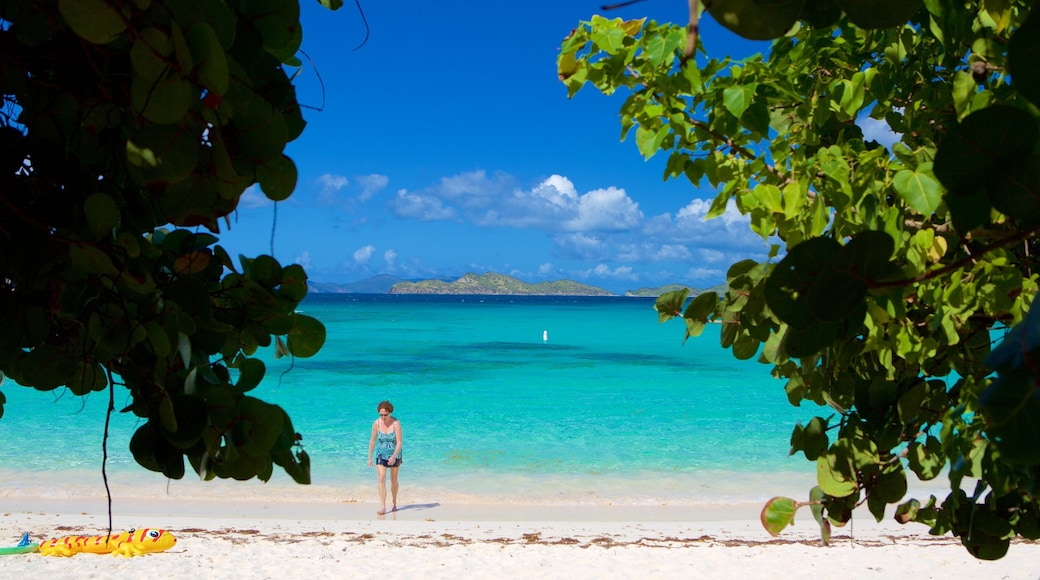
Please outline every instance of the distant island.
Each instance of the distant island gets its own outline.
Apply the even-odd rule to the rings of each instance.
[[[511,276],[494,273],[478,274],[468,273],[455,280],[404,280],[388,274],[383,274],[364,280],[348,284],[309,282],[309,291],[313,293],[384,294],[472,295],[580,296],[617,296],[608,290],[570,280],[564,280],[534,283],[527,283]],[[705,290],[679,284],[669,284],[657,287],[645,287],[624,292],[622,296],[637,297],[655,297],[667,292],[686,289],[694,296],[709,291],[725,292],[726,287],[722,284]]]
[[[569,280],[564,280],[531,284],[510,276],[495,273],[477,274],[466,274],[454,281],[428,280],[417,282],[400,282],[390,289],[389,294],[426,294],[449,295],[510,295],[573,296],[613,296],[614,294],[604,289]]]

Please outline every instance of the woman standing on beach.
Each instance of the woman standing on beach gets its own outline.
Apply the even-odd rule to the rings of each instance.
[[[398,474],[402,459],[401,455],[403,440],[401,422],[391,415],[395,407],[388,401],[382,401],[376,406],[379,416],[373,424],[368,453],[368,466],[373,467],[373,451],[375,451],[378,486],[381,508],[376,514],[383,515],[387,512],[386,505],[386,474],[389,469],[391,479],[392,511],[396,511],[397,507],[398,483]]]

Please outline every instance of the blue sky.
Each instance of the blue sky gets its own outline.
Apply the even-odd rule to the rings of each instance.
[[[385,273],[404,278],[454,278],[466,273],[500,272],[528,282],[569,279],[617,291],[673,283],[706,287],[723,282],[728,265],[746,257],[765,258],[768,249],[735,211],[714,220],[702,220],[715,191],[698,190],[685,181],[662,182],[664,156],[644,161],[632,140],[621,142],[618,112],[624,97],[604,97],[589,86],[572,99],[557,78],[555,61],[560,43],[573,27],[594,15],[686,22],[686,1],[651,0],[605,13],[597,1],[544,1],[464,3],[368,0],[361,2],[371,31],[367,44],[356,50],[366,32],[352,1],[336,12],[325,11],[315,0],[302,0],[303,50],[315,64],[302,70],[296,82],[308,127],[286,150],[300,169],[295,194],[276,208],[255,187],[248,190],[220,242],[234,255],[272,253],[282,264],[304,264],[312,281],[346,283]],[[701,36],[711,55],[746,54],[769,49],[767,44],[744,42],[705,17]]]

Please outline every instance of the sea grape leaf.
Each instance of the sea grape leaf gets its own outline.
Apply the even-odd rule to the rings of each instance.
[[[945,459],[942,453],[942,448],[938,439],[929,435],[924,442],[914,441],[909,445],[907,458],[910,469],[923,481],[931,480],[941,474],[942,469],[945,465]]]
[[[1035,64],[1040,61],[1040,14],[1035,10],[1031,10],[1029,15],[1025,22],[1019,27],[1010,40],[1007,57],[1009,70],[1014,88],[1036,106],[1040,107],[1040,71]]]
[[[771,273],[766,283],[765,297],[770,309],[784,322],[794,327],[804,328],[812,325],[815,319],[806,297],[815,280],[829,265],[833,257],[837,255],[841,247],[835,240],[825,237],[817,237],[806,241],[792,248]]]
[[[326,330],[323,324],[314,318],[303,314],[296,314],[294,327],[287,335],[287,346],[290,353],[295,356],[303,358],[310,357],[317,353],[326,340]]]
[[[259,163],[257,167],[257,179],[265,196],[275,202],[282,201],[288,198],[294,190],[297,182],[297,169],[295,164],[287,155],[282,155],[276,158]]]
[[[797,21],[806,0],[715,0],[705,5],[708,11],[716,21],[742,37],[753,40],[770,40],[784,35]]]
[[[936,176],[949,190],[972,191],[986,185],[992,170],[1011,157],[1031,154],[1040,134],[1035,120],[1028,112],[1006,105],[996,105],[971,113],[959,124],[952,128],[940,144],[934,160],[933,169]]]
[[[192,57],[197,64],[197,73],[199,82],[211,93],[222,96],[227,92],[230,81],[230,76],[226,53],[220,42],[214,29],[206,22],[199,22],[191,28],[187,39]]]
[[[75,33],[82,38],[95,44],[107,44],[117,39],[126,29],[126,24],[124,18],[112,4],[103,0],[58,0],[58,9],[64,19]]]
[[[776,537],[785,528],[789,525],[793,524],[794,516],[798,507],[798,503],[793,499],[786,497],[775,497],[767,501],[760,514],[760,520],[763,526],[770,535]]]
[[[1040,156],[1032,155],[1022,155],[1006,159],[991,172],[991,179],[987,187],[987,192],[992,205],[1002,213],[1025,223],[1032,223],[1040,219]]]
[[[110,234],[121,219],[121,214],[118,207],[112,197],[103,193],[94,193],[88,197],[84,203],[84,213],[87,218],[90,228],[96,239],[101,239],[105,234]]]
[[[244,455],[253,458],[260,458],[268,456],[282,429],[284,414],[279,407],[250,396],[243,396],[238,404],[238,418],[233,431],[235,440],[241,442]]]
[[[855,493],[859,488],[856,476],[852,469],[851,459],[848,453],[836,444],[826,453],[821,455],[817,460],[817,483],[826,495],[837,498],[846,497]]]
[[[814,28],[827,28],[836,24],[842,15],[842,10],[838,5],[835,0],[806,0],[800,18]]]
[[[686,299],[689,294],[689,290],[685,288],[674,291],[666,292],[659,295],[654,304],[654,308],[658,313],[658,319],[661,324],[675,317],[681,316]]]
[[[844,10],[850,21],[862,28],[871,29],[889,28],[905,24],[923,5],[923,0],[835,0],[836,4]]]

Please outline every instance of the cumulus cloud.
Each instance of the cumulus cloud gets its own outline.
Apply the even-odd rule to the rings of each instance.
[[[725,269],[716,269],[697,267],[693,267],[688,270],[685,277],[691,282],[706,281],[714,284],[721,280],[725,280]]]
[[[323,174],[316,179],[316,183],[319,185],[318,202],[323,205],[333,205],[341,202],[339,192],[346,187],[349,183],[346,177],[332,174]]]
[[[760,251],[765,245],[761,237],[751,231],[749,217],[741,215],[734,202],[730,199],[724,212],[719,216],[709,219],[705,219],[713,203],[709,200],[694,199],[677,211],[674,215],[667,213],[655,216],[647,220],[641,232],[647,239],[663,244],[676,244],[721,249],[728,251]]]
[[[662,266],[661,277],[688,270],[693,273],[722,277],[727,264],[750,257],[766,259],[768,245],[749,228],[749,218],[740,214],[732,201],[718,218],[705,219],[712,206],[711,199],[692,199],[670,212],[647,217],[638,203],[620,186],[606,186],[584,192],[564,175],[552,174],[530,187],[517,187],[512,177],[500,173],[492,174],[479,170],[444,178],[429,187],[416,191],[399,190],[389,204],[397,216],[421,221],[450,220],[488,228],[505,228],[543,232],[549,235],[553,245],[553,257],[559,264],[546,263],[534,268],[540,276],[560,275],[635,281],[636,277],[630,265],[656,263]],[[597,263],[597,268],[590,269],[564,264],[571,261]]]
[[[295,263],[304,267],[305,268],[309,268],[311,264],[311,257],[308,250],[303,250],[294,260]]]
[[[610,187],[581,194],[570,180],[556,173],[529,189],[517,187],[513,177],[499,173],[489,176],[483,169],[444,178],[436,186],[417,192],[399,193],[392,206],[398,215],[426,221],[437,219],[458,219],[484,227],[503,227],[540,230],[550,232],[592,232],[628,230],[638,228],[644,218],[637,203],[628,196],[622,188]]]
[[[584,276],[588,278],[593,278],[617,280],[634,280],[638,278],[633,272],[632,268],[627,266],[620,266],[613,268],[604,264],[598,264],[593,268],[585,271]]]
[[[581,233],[574,233],[555,236],[553,241],[557,249],[563,257],[572,259],[585,260],[601,260],[610,256],[608,244],[598,237]]]
[[[385,264],[386,270],[394,270],[395,264],[397,257],[397,253],[393,249],[389,249],[384,252],[383,257]]]
[[[377,193],[386,187],[389,182],[388,176],[377,174],[366,175],[354,178],[362,188],[361,193],[356,197],[361,203],[369,200]]]
[[[430,221],[456,219],[457,215],[453,208],[445,206],[441,200],[433,196],[412,193],[403,189],[398,191],[396,197],[390,202],[390,206],[398,216],[411,218],[423,221]]]
[[[594,190],[579,197],[577,201],[577,216],[563,224],[564,229],[572,231],[582,231],[625,230],[638,227],[643,219],[643,213],[638,209],[638,204],[628,197],[624,190],[613,187]]]
[[[375,247],[371,245],[367,245],[361,248],[360,248],[353,253],[354,262],[358,264],[365,264],[370,260],[375,250]]]

